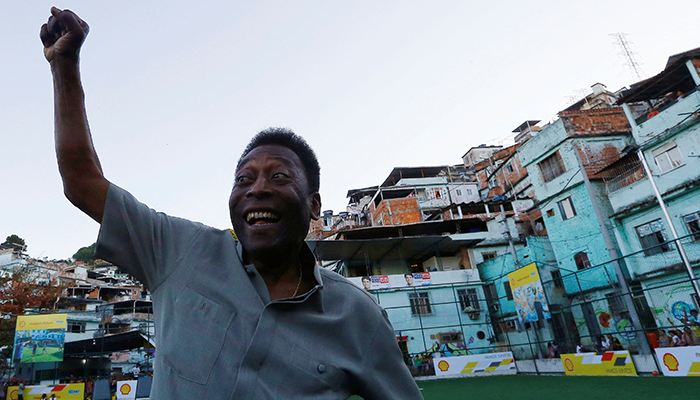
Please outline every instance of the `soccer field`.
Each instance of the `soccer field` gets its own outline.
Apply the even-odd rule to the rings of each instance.
[[[33,350],[31,346],[28,346],[23,349],[22,354],[22,362],[53,362],[62,360],[62,355],[57,353],[62,353],[62,349],[60,350],[56,347],[47,347],[46,353],[43,353],[43,347],[38,347],[35,355],[32,359],[32,352]]]
[[[529,400],[580,400],[603,399],[650,399],[673,400],[700,399],[700,379],[693,377],[593,377],[511,375],[511,376],[444,379],[417,382],[426,400],[478,399],[483,400],[499,400],[506,399]]]

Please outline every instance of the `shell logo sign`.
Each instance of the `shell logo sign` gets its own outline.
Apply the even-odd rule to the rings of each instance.
[[[567,371],[572,372],[574,369],[574,365],[573,361],[569,358],[567,357],[564,362],[564,365]]]
[[[18,324],[20,328],[24,328],[26,325],[26,321],[24,320],[20,320]]]
[[[637,375],[637,373],[628,351],[610,351],[599,355],[592,353],[562,354],[561,359],[564,365],[566,375],[581,375],[596,376],[615,375],[619,376],[632,375]]]
[[[657,359],[661,362],[661,372],[666,376],[700,376],[700,346],[690,346],[686,347],[664,348],[655,349]]]
[[[131,391],[131,387],[129,384],[125,384],[121,386],[120,391],[122,395],[128,395]]]
[[[137,380],[129,380],[127,381],[119,381],[117,388],[117,400],[131,400],[136,398],[136,393],[138,382]]]
[[[437,357],[433,359],[436,375],[440,376],[445,375],[470,374],[482,373],[501,374],[512,374],[516,373],[515,365],[513,356],[511,352],[503,352],[499,353],[492,353],[462,356],[455,356],[444,358]]]
[[[676,357],[670,353],[666,353],[663,357],[663,364],[671,371],[677,372],[679,363]]]

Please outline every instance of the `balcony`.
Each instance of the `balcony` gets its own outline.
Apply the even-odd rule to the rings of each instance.
[[[669,105],[652,118],[649,118],[633,127],[633,136],[638,143],[643,143],[674,128],[690,122],[691,119],[698,118],[696,113],[700,107],[700,92],[695,91],[681,100]]]

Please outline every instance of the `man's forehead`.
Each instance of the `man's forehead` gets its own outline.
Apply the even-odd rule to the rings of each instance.
[[[239,169],[250,163],[250,162],[257,161],[264,159],[269,159],[277,161],[288,166],[302,168],[301,161],[296,153],[292,150],[285,146],[279,145],[261,145],[250,151],[241,161],[239,165]]]

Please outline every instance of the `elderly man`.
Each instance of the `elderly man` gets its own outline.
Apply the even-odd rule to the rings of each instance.
[[[52,8],[48,23],[42,26],[40,34],[54,79],[56,151],[65,194],[73,204],[101,224],[96,255],[124,268],[150,289],[154,299],[158,352],[152,398],[210,399],[341,399],[356,394],[368,399],[413,399],[422,398],[405,365],[386,314],[367,294],[337,274],[319,268],[304,240],[311,219],[318,219],[320,209],[319,168],[315,154],[303,139],[287,130],[273,129],[261,132],[252,139],[239,160],[229,203],[230,217],[238,239],[229,232],[155,212],[105,178],[92,143],[84,106],[84,95],[79,74],[79,52],[89,27],[71,11]]]

